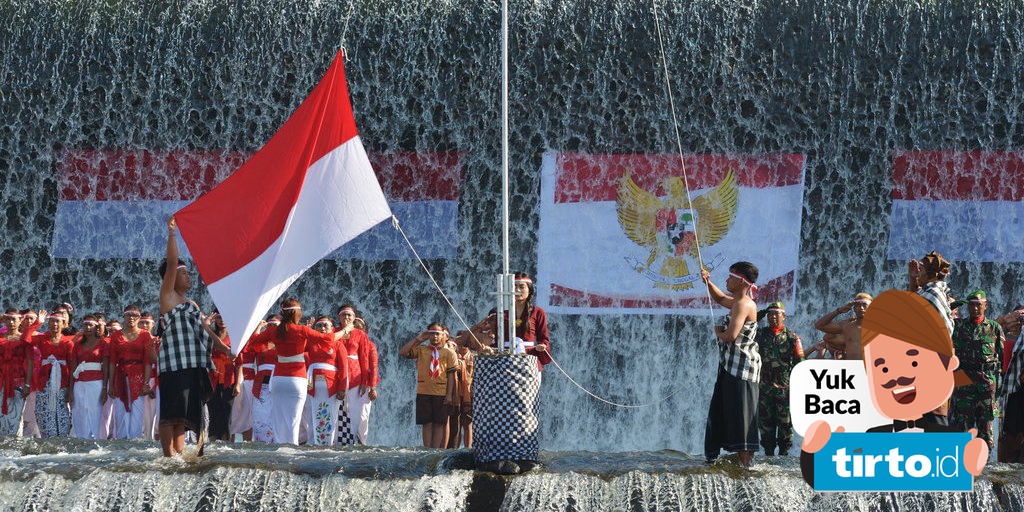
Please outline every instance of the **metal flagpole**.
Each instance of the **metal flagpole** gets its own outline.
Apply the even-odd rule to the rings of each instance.
[[[512,347],[512,342],[515,338],[515,318],[514,281],[509,269],[510,263],[509,196],[509,115],[508,92],[509,85],[508,38],[509,31],[508,12],[508,0],[502,0],[502,40],[501,44],[502,60],[501,106],[502,126],[502,232],[503,266],[498,285],[499,304],[498,313],[498,346],[501,351]]]

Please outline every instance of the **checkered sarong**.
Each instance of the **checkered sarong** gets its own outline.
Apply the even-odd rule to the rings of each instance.
[[[478,356],[476,362],[472,390],[474,413],[474,458],[477,464],[503,460],[522,461],[537,461],[539,452],[538,434],[539,426],[537,411],[540,376],[536,356],[523,354],[499,356]]]
[[[337,439],[335,444],[339,446],[357,445],[357,437],[352,430],[351,422],[347,412],[347,403],[342,402],[340,409],[339,407],[337,434]]]

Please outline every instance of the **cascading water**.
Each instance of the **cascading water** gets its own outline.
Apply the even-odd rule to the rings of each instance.
[[[493,276],[500,270],[498,2],[138,1],[87,4],[43,0],[0,4],[0,296],[6,304],[41,307],[65,298],[81,308],[114,311],[132,301],[154,310],[158,283],[153,259],[53,258],[52,254],[61,150],[253,151],[270,137],[323,72],[342,41],[351,56],[345,65],[361,136],[371,152],[394,153],[455,151],[463,155],[454,259],[432,259],[426,263],[470,323],[493,306]],[[905,286],[905,262],[886,260],[892,151],[911,149],[1008,151],[1024,145],[1024,4],[1020,2],[825,1],[750,2],[737,0],[666,1],[661,16],[684,150],[692,153],[763,153],[769,151],[807,154],[797,304],[790,306],[790,323],[810,343],[815,318],[859,292]],[[540,151],[599,153],[673,153],[676,145],[660,65],[650,2],[511,1],[512,267],[532,272],[536,267]],[[592,452],[653,451],[663,449],[700,453],[705,413],[717,364],[708,321],[704,317],[551,315],[550,325],[556,360],[581,383],[617,403],[658,403],[650,408],[622,409],[600,404],[577,390],[551,366],[545,371],[541,400],[542,449]],[[414,365],[397,357],[397,348],[432,319],[460,328],[415,260],[329,260],[316,264],[288,293],[303,300],[310,311],[333,312],[343,302],[354,302],[372,323],[371,337],[379,344],[382,385],[373,411],[371,443],[392,446],[419,445],[419,429],[413,424]],[[1017,282],[1018,262],[956,262],[950,280],[954,292],[986,288],[994,308],[1001,311],[1024,299]],[[657,487],[716,493],[719,484],[689,480],[682,486],[668,477],[642,477],[640,499]],[[579,484],[597,494],[624,492],[635,483],[594,481]],[[744,492],[773,496],[766,488],[800,485],[792,474]],[[151,187],[189,186],[158,174]],[[520,494],[515,483],[508,497],[521,504],[538,503]],[[1015,486],[1000,486],[1019,506],[1021,494]],[[757,247],[749,255],[727,255],[757,262]],[[621,508],[673,508],[622,503]],[[200,288],[192,292],[208,308],[210,305]],[[987,509],[990,502],[962,502]],[[1018,192],[1019,183],[999,183]]]

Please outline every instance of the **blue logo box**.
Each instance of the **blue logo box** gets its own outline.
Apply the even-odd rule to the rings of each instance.
[[[973,491],[973,477],[964,467],[964,447],[972,438],[969,433],[916,433],[833,433],[825,447],[814,455],[814,489],[820,491]]]

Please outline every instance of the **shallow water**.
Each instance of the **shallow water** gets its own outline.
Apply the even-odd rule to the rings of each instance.
[[[205,510],[380,510],[384,511],[539,510],[629,510],[634,511],[749,510],[1024,510],[1024,470],[1000,464],[990,465],[971,493],[815,493],[800,479],[797,458],[759,458],[748,471],[725,459],[708,468],[701,459],[673,451],[605,453],[587,452],[541,452],[541,468],[520,476],[503,477],[473,470],[470,450],[445,451],[409,448],[351,447],[333,449],[252,444],[213,443],[198,461],[188,446],[184,458],[163,459],[156,443],[136,441],[87,442],[19,439],[0,441],[0,505],[10,510]]]

